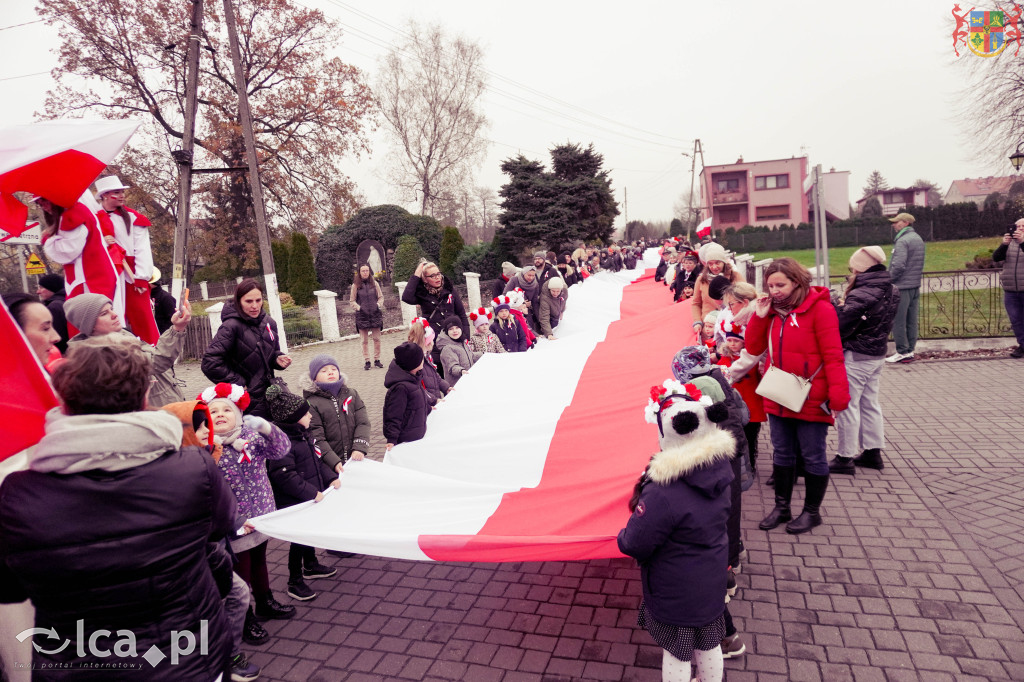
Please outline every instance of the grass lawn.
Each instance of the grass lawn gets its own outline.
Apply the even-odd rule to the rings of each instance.
[[[926,242],[926,258],[924,271],[929,272],[965,269],[965,263],[972,260],[975,254],[988,249],[995,249],[1000,243],[999,238],[986,237],[966,240]],[[840,247],[829,249],[829,266],[831,275],[844,275],[848,273],[848,263],[850,256],[860,247]],[[753,254],[756,260],[771,258],[791,257],[807,267],[813,267],[815,263],[813,248],[804,250],[760,252]],[[887,257],[891,258],[892,243],[881,245],[886,253]]]

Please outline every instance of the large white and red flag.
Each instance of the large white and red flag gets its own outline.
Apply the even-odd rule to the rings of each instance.
[[[58,120],[11,126],[0,128],[0,228],[17,237],[26,229],[27,207],[14,197],[14,192],[21,191],[43,196],[58,205],[69,208],[75,204],[104,169],[124,147],[141,122],[132,120],[101,121],[87,120]]]
[[[712,217],[707,218],[698,225],[696,229],[696,235],[699,239],[703,239],[707,237],[711,234],[712,226]]]
[[[292,507],[252,520],[260,531],[281,539],[319,547],[406,559],[491,562],[589,559],[620,556],[615,538],[629,516],[627,504],[634,483],[657,448],[657,432],[642,415],[652,387],[670,376],[670,362],[678,349],[695,341],[687,309],[670,305],[663,286],[642,269],[618,273],[603,272],[571,288],[566,312],[554,341],[543,340],[528,353],[488,354],[458,383],[457,388],[430,417],[424,439],[394,447],[383,463],[368,460],[346,464],[340,488],[321,501]],[[657,253],[651,249],[645,259],[647,268],[658,262]]]

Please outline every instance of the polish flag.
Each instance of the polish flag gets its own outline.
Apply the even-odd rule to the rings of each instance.
[[[346,463],[339,490],[329,489],[324,501],[291,507],[251,520],[258,530],[276,538],[324,548],[405,559],[486,562],[564,560],[620,557],[615,538],[630,516],[627,504],[636,480],[658,447],[656,428],[643,420],[650,387],[671,376],[670,361],[679,348],[695,341],[688,314],[665,306],[663,287],[652,279],[657,250],[649,250],[640,269],[615,273],[604,271],[570,288],[566,312],[553,340],[543,339],[528,353],[485,354],[430,417],[424,439],[394,447],[383,463],[368,460]]]
[[[0,128],[0,227],[16,237],[26,229],[27,208],[13,196],[15,192],[22,191],[45,197],[59,206],[71,208],[112,160],[119,154],[141,122],[132,120],[104,121],[76,120],[58,120],[11,126]]]
[[[705,238],[711,234],[712,224],[712,218],[709,217],[700,223],[697,227],[696,232],[696,236],[700,239]]]
[[[58,406],[58,402],[40,363],[25,337],[4,303],[0,299],[0,346],[5,349],[4,362],[0,364],[0,411],[4,416],[0,452],[1,461],[37,443],[44,434],[45,413],[54,407]]]

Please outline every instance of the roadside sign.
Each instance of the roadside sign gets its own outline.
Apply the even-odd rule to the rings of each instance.
[[[45,275],[47,271],[45,266],[37,255],[33,253],[30,255],[26,264],[26,273],[29,275]]]
[[[10,233],[4,230],[0,229],[0,244],[9,245],[39,245],[41,242],[41,228],[39,222],[33,222],[28,224],[27,229],[18,236],[13,238]]]

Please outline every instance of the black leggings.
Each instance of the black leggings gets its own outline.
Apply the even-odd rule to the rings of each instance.
[[[237,563],[234,570],[251,588],[254,596],[258,598],[271,594],[266,554],[268,542],[264,542],[255,547],[237,554]]]
[[[752,469],[756,467],[757,454],[758,448],[758,438],[761,426],[761,422],[755,422],[751,421],[743,427],[748,443],[748,448],[750,463]]]
[[[303,575],[302,570],[304,565],[308,569],[316,563],[316,556],[314,548],[296,543],[291,543],[289,551],[288,563],[289,575],[290,580],[302,579]]]

